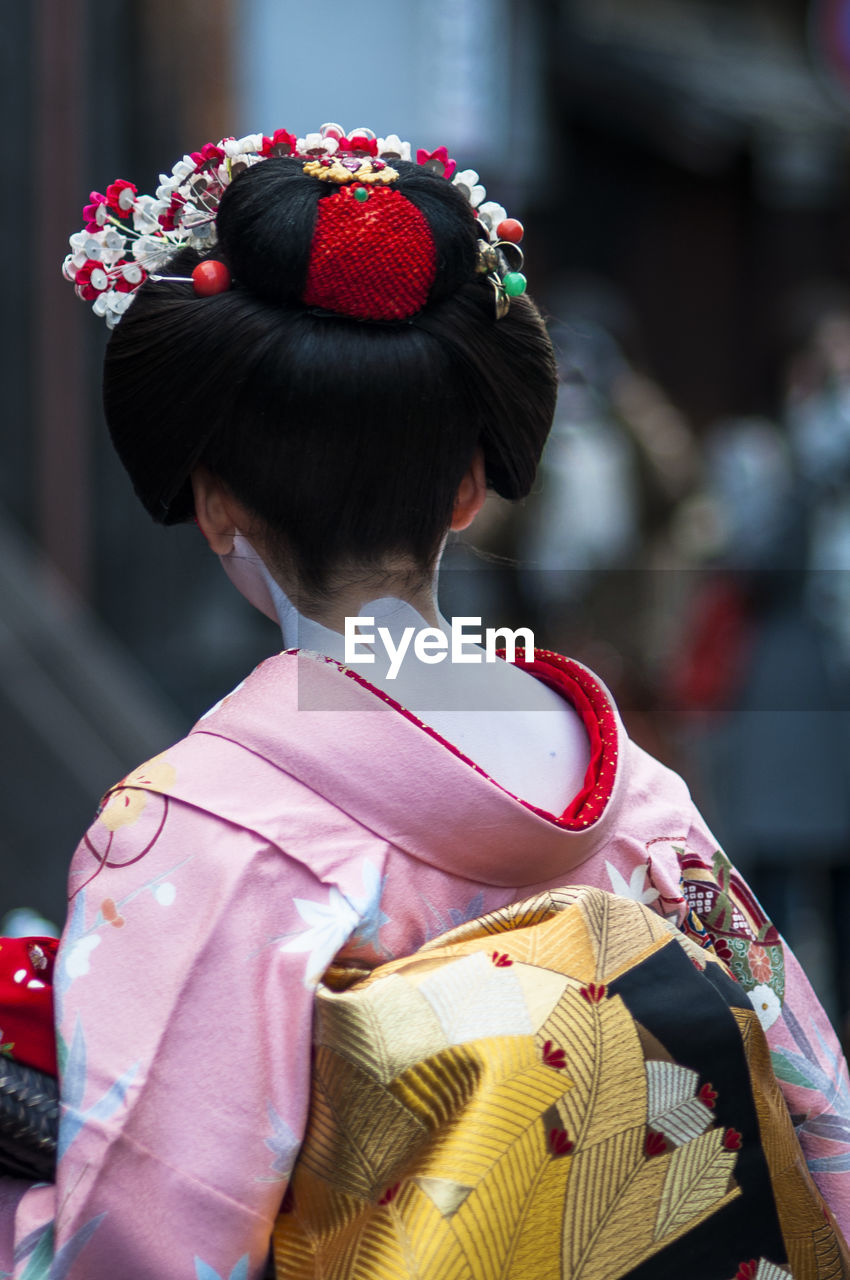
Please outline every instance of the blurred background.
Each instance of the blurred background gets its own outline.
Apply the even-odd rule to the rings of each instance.
[[[0,750],[0,913],[25,905],[62,924],[67,861],[104,788],[173,740],[280,641],[275,628],[234,594],[193,526],[164,530],[148,522],[109,448],[99,405],[99,368],[107,331],[60,277],[60,265],[89,193],[122,176],[147,192],[183,153],[226,135],[286,128],[301,135],[330,120],[449,149],[461,168],[475,165],[490,193],[526,223],[527,276],[549,318],[563,373],[558,415],[534,496],[516,510],[492,501],[471,541],[449,549],[446,595],[488,623],[533,624],[538,644],[567,651],[597,669],[619,698],[632,736],[684,774],[712,826],[792,942],[844,1036],[850,1026],[850,798],[850,0],[276,0],[0,0],[4,152],[9,189],[0,209],[4,288],[0,292]]]

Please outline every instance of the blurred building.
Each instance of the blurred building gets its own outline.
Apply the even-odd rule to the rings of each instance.
[[[800,286],[814,279],[847,279],[850,266],[847,169],[850,104],[837,73],[846,52],[841,45],[841,5],[818,0],[572,0],[553,6],[549,94],[554,161],[547,166],[559,188],[549,206],[547,223],[562,266],[613,278],[625,290],[636,313],[639,355],[678,403],[701,425],[721,416],[763,411],[777,402],[777,366],[791,339],[789,302]]]
[[[70,231],[80,228],[81,198],[124,172],[154,184],[159,167],[180,155],[186,138],[213,134],[232,115],[232,6],[218,0],[170,5],[157,0],[116,5],[90,0],[45,0],[26,6],[2,0],[1,87],[5,119],[15,122],[7,160],[15,194],[0,210],[5,285],[0,298],[0,368],[5,389],[0,451],[0,720],[4,769],[0,774],[0,912],[27,903],[61,924],[65,906],[64,880],[69,856],[107,786],[186,730],[207,694],[209,675],[235,679],[242,666],[234,651],[252,624],[219,623],[212,586],[215,568],[187,536],[167,543],[161,531],[149,528],[106,442],[99,401],[99,369],[105,337],[102,323],[84,313],[58,271]]]

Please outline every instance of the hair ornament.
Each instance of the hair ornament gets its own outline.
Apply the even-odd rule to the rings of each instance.
[[[111,328],[118,323],[144,280],[186,279],[200,296],[211,296],[231,287],[227,266],[209,257],[217,244],[216,219],[221,198],[234,177],[266,159],[289,156],[304,161],[304,171],[335,188],[320,203],[320,216],[313,242],[304,303],[364,319],[405,319],[425,305],[436,269],[436,256],[426,220],[393,184],[399,176],[392,163],[411,160],[411,145],[393,133],[382,138],[363,126],[347,132],[331,122],[300,138],[284,129],[211,143],[178,159],[169,174],[162,174],[155,195],[141,194],[132,182],[116,178],[103,193],[92,192],[83,211],[84,228],[70,237],[70,250],[63,263],[63,275]],[[480,243],[478,270],[486,273],[494,289],[496,318],[506,314],[510,299],[525,291],[521,252],[522,224],[508,217],[502,206],[488,200],[475,170],[459,170],[445,147],[416,151],[417,164],[458,187],[471,205],[477,219]],[[172,257],[183,248],[193,248],[206,258],[188,278],[160,274]]]
[[[397,321],[409,318],[425,306],[436,274],[437,254],[427,218],[397,189],[384,185],[375,188],[346,184],[319,201],[316,225],[311,245],[303,303],[326,311],[363,320]]]
[[[417,150],[417,163],[422,166],[428,171],[450,180],[456,169],[456,162],[449,158],[446,146],[441,146],[431,153],[421,149]]]
[[[527,280],[521,269],[524,264],[524,256],[518,242],[522,239],[524,228],[517,219],[503,219],[497,224],[496,233],[499,238],[493,243],[479,242],[476,270],[482,274],[486,274],[493,288],[496,320],[501,319],[508,313],[511,298],[520,296],[527,290]]]
[[[189,283],[193,284],[195,295],[201,297],[210,297],[229,290],[232,283],[231,273],[224,262],[212,259],[206,259],[195,267],[190,276],[175,276],[149,273],[147,278],[156,283],[163,281]]]
[[[398,179],[398,172],[381,160],[364,159],[359,156],[353,156],[342,159],[325,157],[319,160],[308,161],[303,167],[304,172],[321,180],[341,185],[354,182],[370,185],[377,184],[386,185]]]
[[[191,276],[196,295],[204,297],[213,296],[229,290],[232,284],[230,270],[223,262],[213,259],[206,259],[197,265],[192,272]]]

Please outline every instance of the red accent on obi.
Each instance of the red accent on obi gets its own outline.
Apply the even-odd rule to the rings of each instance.
[[[43,937],[14,938],[2,937],[0,941],[0,1045],[8,1056],[21,1063],[55,1076],[57,1071],[53,1007],[53,974],[55,957],[58,944],[56,939]]]
[[[368,198],[356,197],[357,183],[344,186],[319,201],[303,303],[359,319],[388,320],[408,318],[424,307],[436,272],[436,250],[425,215],[398,191],[385,186],[360,187],[368,192]]]

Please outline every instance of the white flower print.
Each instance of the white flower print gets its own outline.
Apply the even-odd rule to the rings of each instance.
[[[94,933],[79,939],[73,946],[65,958],[64,964],[67,975],[71,980],[86,975],[90,970],[90,953],[100,944],[101,938]]]
[[[307,930],[286,942],[279,948],[283,952],[309,952],[305,970],[304,982],[307,987],[315,986],[335,954],[359,924],[359,917],[353,906],[336,887],[331,886],[327,903],[316,902],[300,898],[292,899],[299,914],[308,926]]]
[[[360,865],[364,890],[361,895],[347,897],[335,886],[330,886],[327,903],[298,898],[292,899],[298,913],[309,927],[306,931],[291,938],[280,946],[282,952],[309,952],[304,979],[306,987],[314,987],[339,949],[354,934],[361,943],[377,939],[377,931],[386,920],[380,909],[381,881],[377,869],[365,858]]]
[[[747,994],[750,1001],[760,1020],[763,1030],[767,1031],[781,1014],[781,1003],[775,991],[768,984],[760,984],[751,989]]]
[[[648,905],[654,903],[660,896],[659,890],[652,887],[648,882],[648,864],[640,864],[634,867],[628,882],[617,868],[610,862],[606,860],[606,867],[613,891],[616,895]]]

